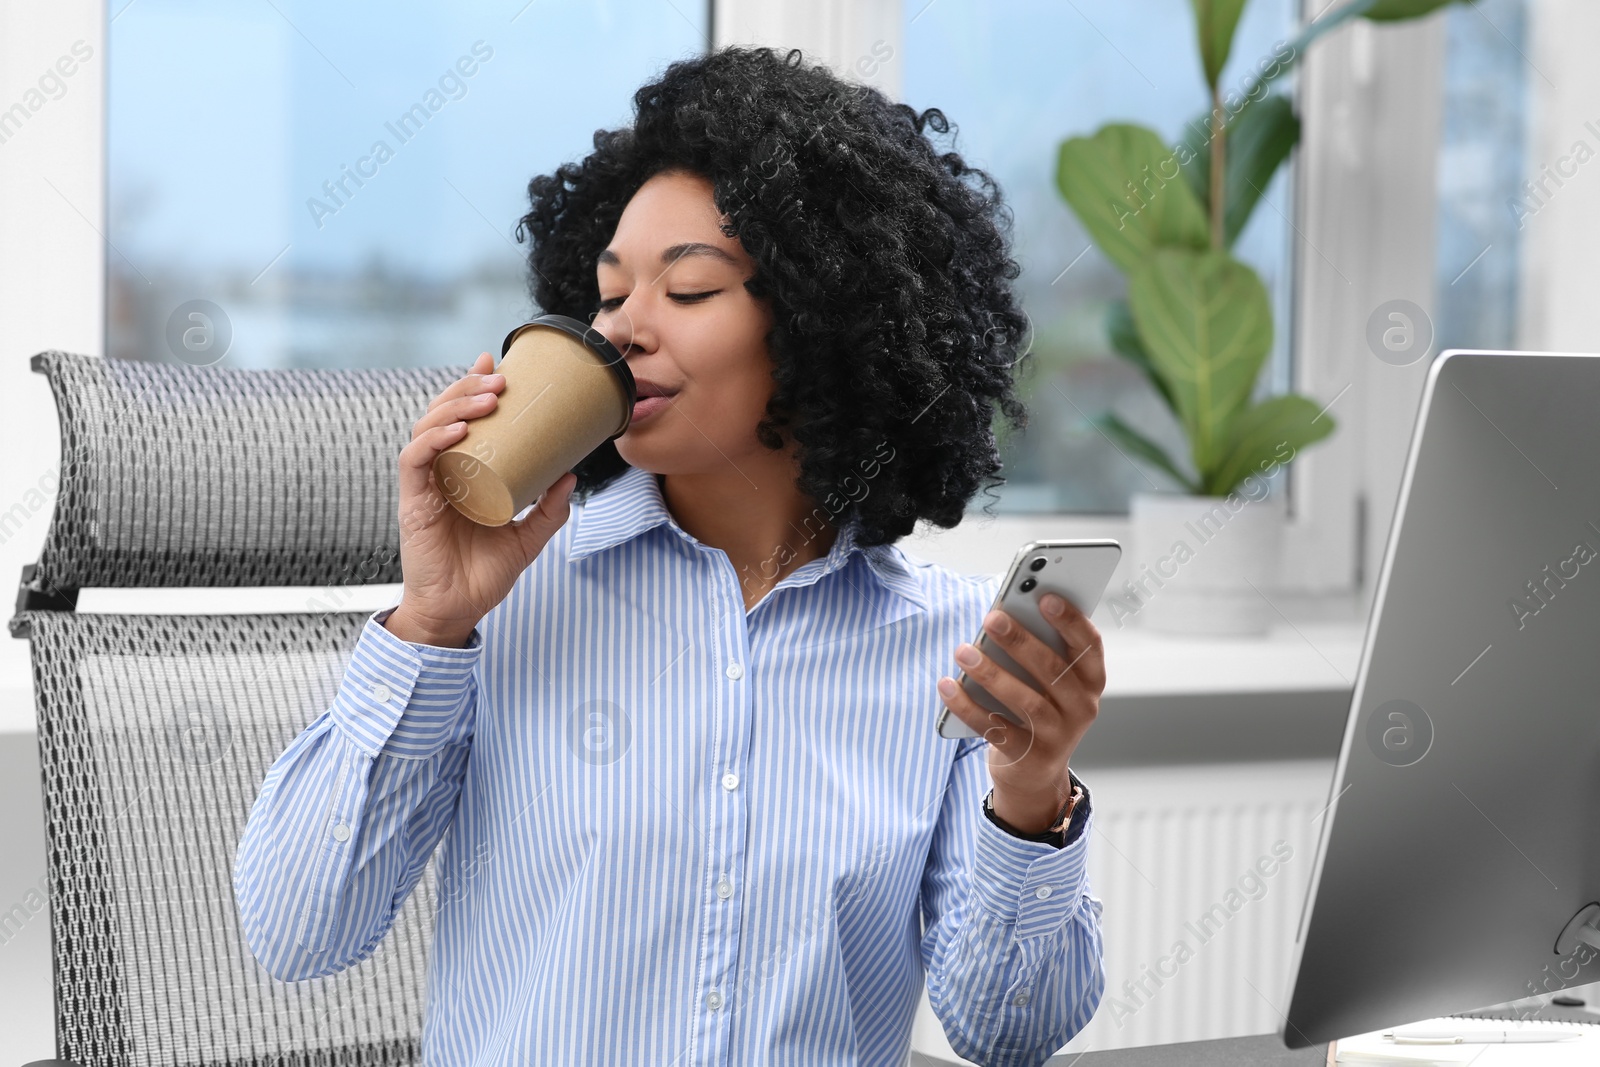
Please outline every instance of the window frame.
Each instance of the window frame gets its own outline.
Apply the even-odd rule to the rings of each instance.
[[[1366,320],[1387,299],[1408,298],[1424,308],[1434,306],[1438,156],[1442,123],[1445,10],[1420,20],[1382,25],[1357,19],[1317,40],[1300,63],[1297,103],[1304,131],[1297,167],[1293,388],[1323,403],[1340,421],[1336,432],[1293,462],[1290,529],[1285,542],[1284,574],[1297,580],[1305,591],[1353,594],[1367,615],[1396,505],[1401,475],[1430,359],[1399,367],[1383,362],[1366,348]],[[1327,0],[1303,0],[1303,19],[1325,9]]]

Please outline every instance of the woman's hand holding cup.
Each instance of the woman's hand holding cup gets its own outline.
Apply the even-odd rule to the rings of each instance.
[[[464,647],[477,623],[508,594],[517,579],[570,516],[569,497],[577,477],[569,471],[544,491],[526,516],[502,526],[485,526],[471,520],[455,508],[435,478],[434,461],[443,450],[463,440],[471,420],[493,413],[505,378],[493,374],[494,360],[488,352],[480,354],[467,375],[445,387],[414,426],[412,439],[399,453],[399,512],[404,590],[400,604],[389,617],[385,627],[405,640],[448,647]]]

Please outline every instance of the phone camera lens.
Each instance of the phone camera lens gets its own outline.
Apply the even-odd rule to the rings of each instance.
[[[1035,578],[1029,577],[1022,581],[1019,585],[1020,592],[1030,592],[1037,584]]]
[[[1047,563],[1046,558],[1042,556],[1034,558],[1030,563],[1029,570],[1036,572],[1042,569]]]

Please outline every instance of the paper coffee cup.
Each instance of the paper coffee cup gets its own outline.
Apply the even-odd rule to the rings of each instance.
[[[618,350],[596,329],[567,316],[546,314],[513,329],[505,338],[496,372],[506,376],[496,407],[490,414],[468,421],[464,438],[441,452],[432,465],[436,484],[452,505],[466,517],[486,527],[505,525],[605,441],[616,438],[628,429],[636,396],[634,377]]]

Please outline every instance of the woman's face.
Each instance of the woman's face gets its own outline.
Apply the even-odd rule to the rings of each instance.
[[[722,234],[709,180],[681,170],[653,175],[630,199],[596,268],[601,303],[593,325],[617,347],[637,379],[648,379],[674,395],[653,413],[642,415],[636,406],[632,425],[614,443],[620,456],[631,465],[660,474],[728,472],[741,455],[770,454],[753,432],[775,387],[765,339],[772,324],[769,302],[752,297],[742,285],[757,269],[738,241]]]

